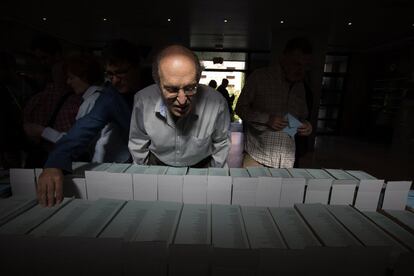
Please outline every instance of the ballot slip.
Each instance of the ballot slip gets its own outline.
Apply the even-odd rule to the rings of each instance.
[[[154,204],[154,202],[144,201],[137,201],[128,201],[110,223],[106,227],[99,236],[99,238],[119,238],[125,241],[132,241],[135,237],[141,223],[150,211]]]
[[[232,188],[232,178],[229,174],[228,169],[222,168],[208,168],[207,185],[207,204],[231,204]]]
[[[275,177],[286,178],[290,178],[292,177],[290,173],[289,173],[287,169],[279,168],[269,168],[269,170],[272,176]]]
[[[183,182],[183,203],[188,204],[207,204],[208,178],[207,180],[208,174],[208,168],[189,168],[187,173],[184,177]]]
[[[158,200],[163,201],[179,202],[183,202],[183,188],[184,176],[187,172],[188,167],[168,167],[168,169],[164,175],[158,175]]]
[[[402,253],[408,251],[404,248],[397,242],[373,223],[361,214],[351,206],[337,205],[327,205],[326,207],[331,214],[345,227],[361,242],[366,246],[390,246],[398,253]]]
[[[54,215],[58,210],[62,208],[72,200],[72,198],[64,198],[60,204],[57,204],[52,207],[44,207],[38,204],[8,222],[0,227],[0,234],[6,234],[23,235],[28,233],[34,229],[48,219]]]
[[[325,246],[332,247],[336,247],[359,246],[361,245],[333,216],[327,209],[324,205],[318,203],[316,204],[295,204],[295,208],[300,214],[312,230],[314,234],[318,237],[319,241]]]
[[[407,202],[408,195],[411,185],[411,181],[388,181],[385,188],[384,197],[382,205],[382,209],[393,210],[404,210],[406,206]]]
[[[93,201],[84,200],[80,199],[74,199],[64,207],[57,211],[56,214],[30,232],[30,236],[31,235],[38,237],[46,236],[49,237],[55,237],[60,236],[63,231],[64,231],[82,215],[93,203]]]
[[[182,203],[174,202],[170,202],[156,201],[140,224],[139,228],[135,237],[134,236],[134,241],[147,242],[154,242],[158,241],[167,243],[168,244],[172,244],[177,225],[179,221],[180,216],[182,207]]]
[[[240,209],[239,205],[222,205],[212,204],[212,246],[219,248],[246,249],[249,248],[248,240],[246,234],[242,215]]]
[[[289,249],[303,249],[309,247],[321,246],[318,240],[313,234],[302,218],[298,213],[293,207],[283,207],[278,208],[269,208],[270,213],[272,216],[286,244]]]
[[[381,192],[384,182],[383,180],[375,179],[361,179],[358,187],[354,206],[358,209],[362,211],[375,211],[377,210]]]
[[[10,171],[10,182],[12,194],[14,196],[27,197],[31,197],[36,198],[36,188],[35,173],[34,169],[12,168],[11,167]]]
[[[271,174],[268,168],[264,167],[248,167],[246,168],[251,178],[252,177],[261,177],[266,176],[270,177],[271,175]]]
[[[314,179],[308,179],[304,203],[317,203],[328,204],[329,200],[329,196],[333,181],[335,178],[328,173],[324,170],[320,169],[305,169]]]
[[[249,173],[248,173],[247,169],[239,168],[230,168],[230,176],[232,177],[233,185],[232,200],[232,204],[236,205],[251,206],[255,206],[256,202],[256,196],[257,186],[259,181],[257,177],[250,177]]]
[[[90,200],[95,200],[100,198],[101,197],[101,193],[106,193],[106,187],[108,187],[106,170],[113,164],[111,163],[102,163],[98,164],[95,164],[97,165],[92,167],[88,170],[84,171],[85,177],[86,187],[89,201]]]
[[[113,199],[98,199],[84,212],[59,235],[65,237],[76,237],[93,238],[97,237],[100,233],[122,208],[126,201]]]
[[[356,188],[359,182],[356,178],[347,173],[343,170],[337,169],[324,169],[335,178],[333,181],[332,186],[330,200],[329,204],[334,205],[352,205],[354,201],[354,197]]]
[[[304,195],[305,191],[306,179],[304,178],[283,178],[282,180],[280,200],[280,207],[292,207],[296,203],[303,203]]]
[[[364,215],[373,222],[381,228],[391,236],[393,237],[406,247],[412,251],[414,251],[414,235],[402,227],[391,219],[384,215],[379,212],[369,211],[362,211],[363,216]]]
[[[414,213],[410,211],[404,210],[383,209],[382,212],[383,213],[387,216],[392,219],[403,227],[409,231],[414,234]]]
[[[201,204],[184,204],[182,210],[180,219],[175,237],[174,244],[199,245],[211,245],[211,205]]]
[[[252,249],[269,248],[287,248],[281,236],[277,227],[274,222],[270,213],[268,209],[264,207],[258,207],[242,206],[241,208],[242,214],[244,221],[249,242]]]
[[[315,178],[305,169],[301,168],[287,168],[288,172],[292,175],[293,178],[305,178],[307,180]]]
[[[258,177],[258,182],[257,186],[256,195],[255,205],[263,207],[280,207],[280,201],[282,185],[282,178],[278,177]]]
[[[97,172],[98,182],[96,180],[91,182],[90,177],[86,178],[88,197],[91,200],[95,200],[101,198],[109,198],[123,200],[133,200],[133,195],[132,174],[123,172],[131,166],[131,164],[119,164],[113,163],[107,168],[101,172]]]
[[[14,196],[3,199],[0,200],[0,226],[11,220],[19,215],[23,213],[37,204],[37,199],[35,198]]]
[[[141,201],[154,201],[158,199],[158,175],[163,175],[167,171],[168,167],[164,166],[151,166],[133,165],[125,172],[131,173],[133,182],[133,199]]]

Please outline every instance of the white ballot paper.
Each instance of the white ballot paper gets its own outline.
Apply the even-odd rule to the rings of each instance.
[[[211,245],[211,205],[199,204],[185,204],[183,207],[174,243],[176,244],[199,245]]]
[[[184,176],[187,172],[187,167],[169,167],[165,175],[158,175],[158,200],[163,201],[179,202],[182,203],[183,199],[183,182]]]
[[[97,236],[119,211],[126,202],[122,200],[106,199],[97,200],[84,212],[60,234],[60,236],[71,237],[88,237],[93,238]]]
[[[409,191],[411,186],[411,182],[409,181],[388,181],[385,190],[384,198],[382,206],[382,209],[395,210],[404,210],[406,206]]]
[[[358,188],[354,207],[362,211],[373,211],[377,210],[379,200],[381,191],[384,181],[377,179],[361,179]]]
[[[261,207],[249,207],[245,206],[241,208],[243,217],[245,222],[246,230],[250,245],[251,249],[268,248],[287,248],[280,234],[278,229],[273,220],[272,217],[267,208]]]
[[[306,179],[302,178],[283,178],[282,181],[281,192],[280,203],[280,207],[292,207],[296,203],[302,203],[303,201],[305,190]]]
[[[27,234],[56,213],[59,209],[64,207],[68,203],[73,199],[69,198],[64,198],[60,204],[56,204],[55,206],[46,208],[40,205],[37,205],[27,211],[19,216],[16,217],[7,223],[0,227],[0,234],[15,234],[20,235]]]
[[[183,183],[183,203],[190,204],[207,204],[207,190],[208,184],[207,179],[208,169],[199,169],[189,168],[187,175],[184,176]]]
[[[32,197],[36,197],[36,190],[35,173],[34,169],[27,169],[12,168],[10,171],[10,182],[12,194],[13,196]]]
[[[228,175],[228,170],[223,168],[209,168],[207,180],[208,184],[207,185],[207,204],[231,204],[232,181],[232,177]]]
[[[46,236],[50,237],[54,237],[58,236],[64,231],[86,211],[93,203],[93,201],[84,200],[78,199],[74,199],[63,208],[62,208],[52,217],[33,230],[30,234],[37,237]]]
[[[332,247],[344,247],[348,246],[361,245],[335,218],[331,215],[324,205],[320,204],[295,204],[295,207],[302,216],[307,223],[313,230],[313,231],[323,243],[325,246]]]
[[[154,202],[142,201],[128,201],[121,210],[116,216],[102,232],[99,236],[101,238],[120,238],[126,241],[130,241],[134,239],[137,233],[139,227],[141,223],[153,206]]]
[[[284,208],[269,208],[269,210],[283,237],[289,249],[303,249],[307,247],[320,246],[320,244],[317,239],[297,212],[293,207],[288,207]]]

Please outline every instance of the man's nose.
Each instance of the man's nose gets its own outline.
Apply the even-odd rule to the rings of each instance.
[[[118,77],[114,75],[115,76],[112,76],[110,80],[111,80],[112,85],[115,86],[119,84],[121,80],[122,79]]]
[[[180,105],[184,105],[186,103],[187,99],[187,97],[184,92],[183,89],[180,89],[177,96],[177,100]]]

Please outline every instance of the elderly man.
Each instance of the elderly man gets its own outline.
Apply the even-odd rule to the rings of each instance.
[[[115,141],[111,140],[107,142],[106,150],[112,152],[113,159],[105,162],[126,162],[130,160],[130,156],[127,145],[132,107],[134,93],[140,89],[140,61],[139,52],[134,45],[124,40],[114,40],[109,43],[103,52],[106,65],[106,74],[112,85],[106,85],[89,113],[77,121],[67,134],[59,140],[54,149],[50,154],[38,181],[37,194],[39,202],[44,206],[52,206],[62,200],[63,182],[63,171],[71,171],[72,167],[72,160],[83,153],[102,130],[109,124],[112,128],[116,128],[119,136]]]
[[[162,50],[156,58],[153,64],[153,77],[156,84],[143,89],[136,95],[131,122],[129,144],[129,148],[135,163],[142,164],[155,164],[177,166],[208,167],[208,166],[221,167],[225,165],[230,145],[230,136],[229,129],[230,119],[226,101],[219,93],[207,86],[199,84],[201,73],[200,63],[196,55],[186,48],[178,45],[173,45]]]
[[[246,128],[245,152],[243,166],[264,166],[280,168],[292,168],[295,160],[295,140],[283,130],[288,126],[287,115],[289,114],[301,121],[302,125],[297,128],[298,135],[307,136],[312,133],[312,125],[306,120],[307,114],[307,108],[304,84],[305,70],[310,63],[312,50],[311,44],[306,38],[298,37],[288,41],[279,63],[275,66],[259,69],[252,73],[242,91],[235,112],[244,120]]]

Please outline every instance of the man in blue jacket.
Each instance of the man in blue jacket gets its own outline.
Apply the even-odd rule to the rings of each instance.
[[[140,89],[140,61],[139,52],[134,45],[124,40],[115,40],[110,42],[104,50],[103,55],[105,59],[106,70],[106,74],[111,83],[106,85],[90,113],[78,120],[65,136],[61,138],[49,156],[42,173],[39,178],[37,189],[37,196],[40,204],[44,206],[52,206],[56,203],[60,203],[63,196],[63,171],[71,172],[72,167],[72,160],[83,153],[99,132],[109,123],[113,123],[120,129],[125,148],[119,152],[116,162],[125,162],[130,159],[130,155],[128,151],[128,138],[134,93]]]

